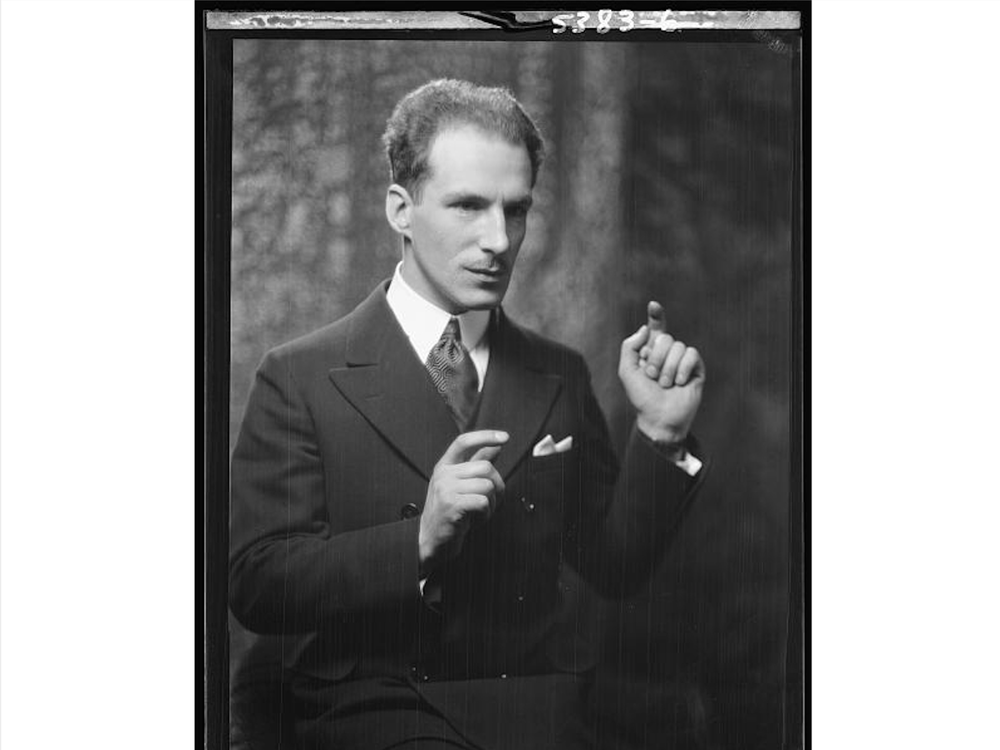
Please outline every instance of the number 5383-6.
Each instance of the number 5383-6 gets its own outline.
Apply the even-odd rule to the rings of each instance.
[[[602,9],[596,12],[596,27],[592,22],[592,12],[582,11],[574,13],[566,13],[557,15],[552,18],[553,27],[553,33],[564,33],[568,30],[572,33],[581,33],[588,28],[595,28],[598,33],[606,33],[612,28],[612,24],[622,32],[626,32],[635,28],[635,13],[630,10],[613,11],[609,9]]]

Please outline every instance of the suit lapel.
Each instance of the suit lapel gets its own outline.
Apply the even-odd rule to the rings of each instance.
[[[526,336],[507,319],[501,310],[497,310],[490,331],[490,359],[479,411],[475,423],[476,429],[504,429],[511,437],[494,462],[501,476],[508,477],[535,443],[562,385],[561,376],[546,372],[536,356],[537,349],[531,345]]]
[[[423,364],[419,362],[406,336],[388,305],[383,284],[354,312],[349,329],[345,367],[333,368],[329,374],[334,385],[387,441],[426,478],[430,477],[437,461],[459,432],[444,401],[434,388]]]

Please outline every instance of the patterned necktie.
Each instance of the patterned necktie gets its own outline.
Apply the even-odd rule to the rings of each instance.
[[[451,317],[441,337],[428,356],[426,366],[433,383],[451,411],[460,430],[464,430],[473,418],[478,398],[478,377],[474,364],[468,351],[462,344],[458,318]]]

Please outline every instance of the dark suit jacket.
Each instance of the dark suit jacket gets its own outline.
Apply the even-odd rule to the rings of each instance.
[[[663,458],[650,443],[633,431],[621,473],[581,355],[518,327],[499,311],[490,330],[491,356],[475,426],[507,430],[511,437],[494,463],[506,482],[506,494],[491,521],[469,532],[460,555],[431,578],[442,599],[435,613],[425,603],[419,590],[417,544],[420,513],[434,465],[459,431],[388,306],[384,283],[346,318],[270,352],[259,366],[232,461],[230,595],[232,611],[243,624],[259,633],[283,634],[285,664],[294,672],[334,682],[389,674],[409,680],[475,679],[581,670],[591,665],[574,659],[560,624],[560,565],[569,564],[602,592],[619,595],[646,578],[699,484]],[[573,449],[558,455],[531,457],[532,447],[548,433],[557,441],[573,435]]]

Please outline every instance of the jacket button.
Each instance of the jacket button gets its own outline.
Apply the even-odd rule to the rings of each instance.
[[[420,515],[421,511],[414,503],[408,503],[401,508],[400,513],[401,519],[407,519],[414,518]]]

